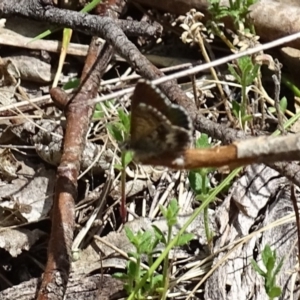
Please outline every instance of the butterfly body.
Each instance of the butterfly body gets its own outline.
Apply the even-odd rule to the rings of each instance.
[[[128,142],[128,148],[134,151],[135,160],[142,162],[147,162],[147,160],[157,157],[177,158],[190,145],[192,128],[191,121],[185,110],[181,107],[172,103],[154,86],[150,83],[145,81],[139,81],[136,86],[135,90],[132,97],[131,114],[131,120],[130,139]]]

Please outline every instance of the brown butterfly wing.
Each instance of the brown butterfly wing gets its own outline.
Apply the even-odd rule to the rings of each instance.
[[[182,151],[189,146],[191,139],[191,123],[189,118],[184,109],[176,105],[171,104],[169,100],[156,88],[150,84],[144,81],[139,81],[132,97],[131,130],[131,138],[129,147],[135,151],[135,157],[141,161],[147,158],[167,154],[175,157]]]
[[[163,121],[160,115],[155,114],[153,111],[149,111],[144,107],[140,105],[138,105],[131,113],[131,126],[130,131],[131,139],[133,142],[138,141],[149,135],[154,131],[155,131],[161,122]]]
[[[156,87],[150,82],[144,80],[140,80],[137,84],[134,92],[132,96],[132,112],[138,104],[143,103],[150,106],[154,108],[167,118],[171,124],[179,127],[184,128],[189,131],[192,131],[192,123],[190,118],[187,113],[182,107],[178,105],[172,104],[166,96]]]

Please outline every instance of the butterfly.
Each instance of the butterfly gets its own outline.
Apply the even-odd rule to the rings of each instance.
[[[180,157],[181,153],[190,146],[192,135],[192,123],[190,118],[184,108],[178,105],[172,104],[164,94],[150,82],[141,79],[136,86],[132,96],[131,109],[130,137],[126,147],[134,152],[134,159],[145,164],[150,159],[157,158],[161,159],[165,157],[169,159]]]

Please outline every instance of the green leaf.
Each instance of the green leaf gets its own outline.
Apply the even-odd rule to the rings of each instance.
[[[178,202],[177,203],[176,199],[172,199],[170,202],[168,207],[171,212],[171,215],[177,215],[178,212],[180,208],[179,209]]]
[[[123,166],[120,164],[116,164],[115,163],[114,168],[120,171],[123,170]]]
[[[122,124],[115,122],[116,123],[111,123],[106,125],[107,129],[111,135],[115,140],[119,142],[123,142],[124,139],[123,136],[122,132],[123,126]]]
[[[128,296],[132,291],[133,291],[133,290],[132,286],[128,284],[124,284],[124,288]]]
[[[275,113],[276,111],[275,107],[269,107],[268,110],[270,113]]]
[[[268,295],[270,298],[280,297],[278,296],[280,296],[282,292],[280,287],[274,286],[276,287],[272,287],[269,292]]]
[[[243,72],[245,69],[245,67],[248,63],[248,56],[244,56],[242,57],[237,59],[236,63],[237,67],[236,67],[239,71],[239,72],[243,73]]]
[[[284,74],[282,74],[282,82],[293,92],[295,96],[300,97],[300,91],[298,87]]]
[[[153,276],[152,281],[153,281],[153,285],[156,286],[161,286],[163,281],[163,275],[159,274],[160,275]]]
[[[268,264],[265,264],[267,271],[271,273],[271,272],[275,266],[275,261],[274,257],[269,257],[267,263]]]
[[[253,259],[252,258],[251,263],[254,269],[257,273],[263,277],[266,277],[266,272],[265,272],[258,266],[257,262]]]
[[[273,255],[272,251],[269,245],[267,244],[266,244],[263,250],[261,256],[262,254],[262,260],[265,266],[267,266],[267,265],[269,258],[273,256]]]
[[[137,273],[138,267],[140,266],[136,266],[138,265],[134,262],[130,261],[128,263],[127,270],[128,268],[128,273],[129,277],[131,277],[135,278]]]
[[[249,56],[244,56],[238,59],[238,65],[241,71],[241,72],[245,73],[243,72],[248,71],[250,70],[248,69],[252,67],[252,62]]]
[[[242,117],[242,122],[244,123],[253,119],[253,116],[251,115],[246,115]]]
[[[93,115],[93,120],[99,120],[103,118],[104,114],[103,112],[95,111]]]
[[[128,280],[128,275],[123,273],[117,272],[118,273],[114,273],[112,276],[117,279],[122,280]]]
[[[286,111],[288,103],[287,100],[288,99],[284,96],[280,101],[280,107],[282,112],[284,113]]]
[[[258,73],[259,65],[257,65],[252,68],[253,67],[249,66],[248,70],[245,70],[246,81],[245,82],[246,86],[248,86],[252,84],[254,80],[258,75]]]
[[[57,32],[63,28],[59,27],[56,27],[56,26],[51,29],[49,29],[43,32],[35,37],[26,44],[29,44],[37,40],[40,40],[48,36],[53,33]]]
[[[288,104],[287,99],[286,97],[283,97],[280,101],[279,107],[280,105],[280,111],[283,113],[285,113]],[[269,107],[268,110],[271,113],[276,113],[276,108],[274,107]]]
[[[133,159],[134,154],[133,153],[132,151],[126,151],[124,160],[125,164],[126,167]]]
[[[253,83],[253,80],[257,77],[259,72],[260,66],[259,64],[255,64],[252,71],[253,76],[254,76],[252,81]]]
[[[132,231],[129,227],[125,226],[124,230],[125,230],[126,235],[128,239],[131,243],[134,241],[135,237]]]
[[[100,103],[96,103],[95,108],[95,110],[99,111],[103,111]],[[105,103],[105,102],[104,101],[104,103]]]
[[[237,101],[233,100],[232,103],[232,111],[235,116],[235,117],[239,119],[241,108],[240,102],[239,104]]]
[[[93,9],[100,3],[103,1],[101,0],[93,0],[93,1],[87,4],[81,11],[82,12],[89,12]]]
[[[180,209],[176,200],[174,199],[172,199],[169,204],[166,211],[165,216],[167,220],[167,223],[169,227],[174,226],[177,222],[177,217],[179,210]],[[163,208],[161,205],[160,208]]]
[[[212,190],[211,188],[210,181],[208,175],[208,173],[213,171],[215,169],[213,168],[200,168],[202,169],[191,171],[189,172],[188,176],[190,185],[194,192],[197,194],[197,198],[200,199],[205,200],[205,197],[206,199],[208,193]]]
[[[233,21],[236,27],[236,29],[239,29],[241,23],[244,23],[246,22],[246,18],[249,13],[249,8],[252,4],[256,2],[256,0],[247,0],[239,1],[241,0],[232,1],[234,0],[229,0],[229,6],[227,7],[220,5],[220,0],[208,0],[209,4],[210,3],[209,7],[209,11],[212,16],[213,19],[218,20],[224,17],[230,17]],[[245,29],[246,28],[245,24],[244,25]]]
[[[163,216],[167,219],[167,210],[164,206],[160,205],[159,208]]]
[[[219,6],[220,0],[210,0],[208,2],[212,5],[214,4],[218,4]]]
[[[234,77],[239,84],[242,84],[242,80],[239,74],[237,73],[232,64],[228,64],[228,69],[232,76],[234,76]]]
[[[156,294],[163,294],[164,288],[163,287],[159,287],[154,290],[158,293]]]
[[[156,233],[157,236],[162,243],[166,245],[167,242],[163,233],[162,232],[157,226],[153,225],[152,226],[152,227]]]
[[[209,135],[205,134],[202,133],[200,137],[200,138],[197,139],[195,144],[196,148],[207,148],[211,146],[208,140],[208,136]]]
[[[142,236],[141,235],[140,244],[140,249],[141,253],[148,253],[149,250],[152,251],[151,247],[152,243],[152,236],[151,232],[147,231],[146,230]]]
[[[178,246],[182,246],[188,244],[194,237],[195,236],[191,233],[188,233],[181,235],[177,241],[176,245]]]
[[[147,272],[147,270],[142,269],[138,272],[140,272],[141,277],[145,275]]]
[[[202,177],[200,173],[196,171],[190,171],[188,175],[189,182],[191,187],[196,194],[200,194],[202,190]]]
[[[62,88],[64,89],[62,90],[66,90],[71,89],[78,88],[80,83],[80,79],[76,78],[74,79],[73,79],[64,84]]]
[[[124,111],[120,109],[119,111],[118,109],[118,115],[121,122],[123,124],[126,135],[128,135],[130,130],[130,119],[129,115],[124,112]]]
[[[161,241],[164,236],[164,235],[160,229],[154,225],[151,227],[154,229],[155,235],[155,240]]]
[[[252,83],[257,76],[258,74],[259,69],[260,65],[253,65],[252,61],[250,57],[251,56],[245,56],[238,59],[238,63],[237,63],[241,73],[241,76],[237,75],[237,72],[232,68],[234,67],[229,68],[229,70],[239,83],[246,87],[252,84]]]
[[[167,216],[166,214],[167,223],[168,227],[171,227],[175,225],[176,223],[177,225],[177,214],[173,214],[175,213],[170,210],[167,210]]]
[[[135,252],[130,252],[130,250],[127,254],[129,257],[137,259],[139,258],[139,254]],[[137,249],[136,244],[138,244],[135,238],[134,239],[134,243],[132,243]]]

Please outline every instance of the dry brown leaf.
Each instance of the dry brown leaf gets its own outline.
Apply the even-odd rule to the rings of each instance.
[[[9,209],[14,213],[18,213],[29,222],[37,221],[47,216],[52,206],[53,194],[55,179],[55,171],[50,169],[48,171],[42,168],[39,170],[37,170],[35,175],[28,181],[23,181],[22,187],[16,192],[5,196],[10,198],[9,200],[5,200],[0,203],[0,206],[4,208]],[[0,198],[2,198],[2,189],[0,186]]]
[[[46,83],[51,81],[54,77],[54,72],[52,71],[52,67],[50,63],[44,61],[37,57],[33,55],[26,54],[22,54],[20,51],[20,55],[16,55],[7,57],[2,60],[7,61],[11,61],[15,65],[18,70],[20,74],[21,79],[34,82],[42,83]]]

